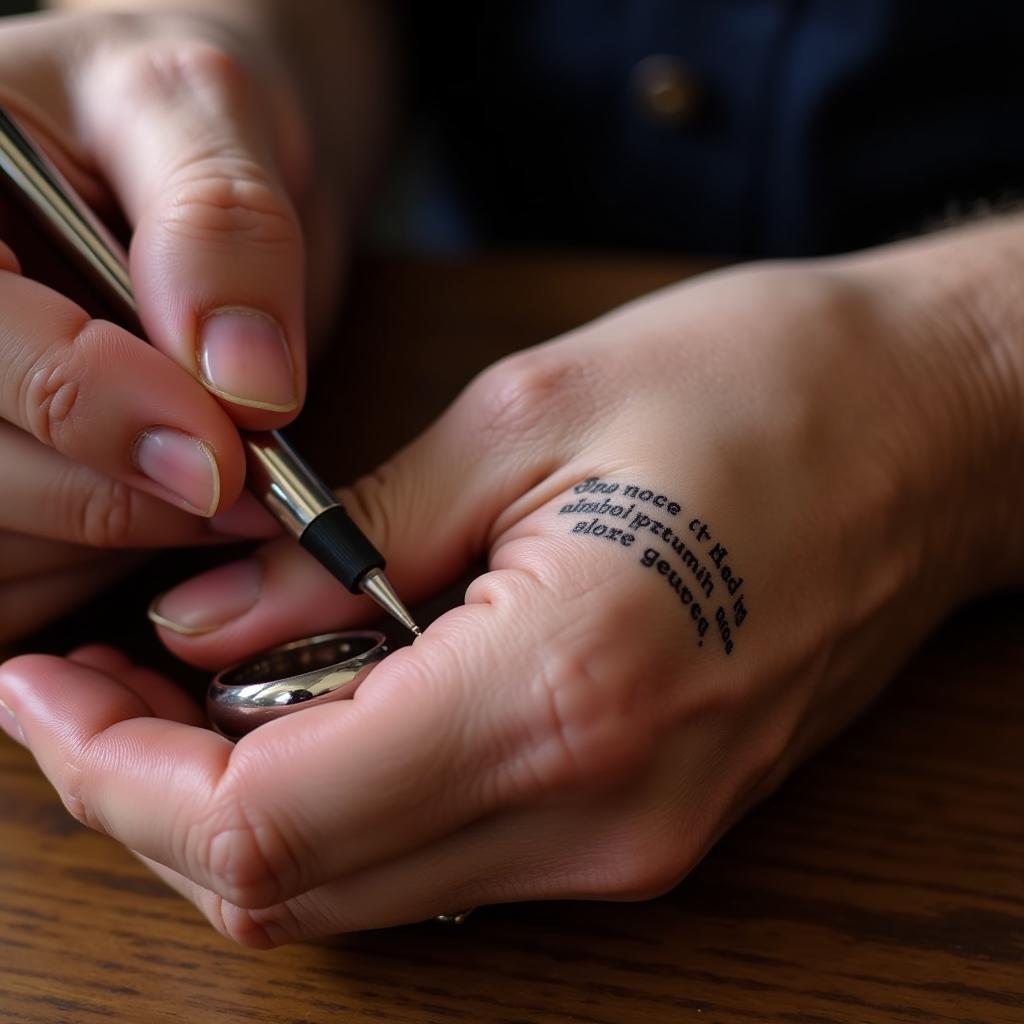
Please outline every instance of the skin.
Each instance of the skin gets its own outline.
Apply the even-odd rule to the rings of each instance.
[[[0,516],[0,649],[75,606],[137,563],[146,548],[272,536],[276,526],[242,490],[245,468],[238,430],[284,426],[300,408],[305,389],[307,325],[319,337],[333,304],[350,224],[341,211],[360,207],[384,140],[389,76],[377,18],[358,6],[307,2],[282,32],[275,3],[138,4],[132,13],[108,13],[103,2],[66,2],[59,13],[4,20],[0,28],[0,98],[95,210],[107,215],[119,208],[131,228],[130,271],[149,347],[63,296],[59,281],[30,281],[19,272],[23,239],[0,245],[0,459],[8,486]],[[253,340],[241,376],[209,371],[202,344],[215,313],[242,310],[240,337]],[[336,31],[350,48],[345,82],[327,82],[325,55],[310,43],[313,25]],[[169,429],[186,457],[155,472],[143,440]],[[345,139],[315,151],[313,138],[337,139],[333,117],[345,121]],[[344,95],[334,104],[316,103],[330,85]],[[306,280],[307,252],[315,270]]]
[[[1021,475],[1013,470],[1024,444],[1021,309],[1007,283],[1024,247],[1024,222],[1006,218],[847,258],[740,268],[671,288],[486,370],[422,437],[341,496],[371,538],[390,553],[394,584],[413,601],[439,589],[484,556],[489,568],[469,586],[464,603],[431,623],[419,640],[375,666],[352,698],[262,726],[233,746],[207,729],[173,684],[107,648],[85,648],[64,659],[25,655],[0,668],[6,730],[27,745],[73,815],[127,845],[233,940],[260,948],[349,930],[391,925],[483,903],[544,898],[646,899],[676,884],[731,824],[871,701],[931,629],[956,606],[981,593],[1024,581]],[[560,510],[581,480],[594,476],[653,487],[708,523],[742,569],[748,614],[728,655],[714,636],[702,646],[657,572],[641,567],[637,550],[574,534]],[[258,551],[254,565],[199,576],[165,597],[156,611],[191,630],[160,629],[167,646],[194,665],[220,666],[277,640],[357,623],[357,609],[291,544],[279,540]]]

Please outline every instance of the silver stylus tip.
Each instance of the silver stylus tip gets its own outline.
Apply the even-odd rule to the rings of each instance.
[[[420,630],[381,569],[375,568],[368,571],[359,582],[360,589],[379,604],[388,613],[412,632],[415,636],[420,636]]]

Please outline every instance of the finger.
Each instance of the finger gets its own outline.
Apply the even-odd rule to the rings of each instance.
[[[134,225],[130,262],[144,326],[151,341],[216,394],[239,424],[251,429],[279,426],[300,406],[305,382],[303,244],[298,219],[282,179],[263,93],[266,86],[226,48],[208,41],[167,38],[100,55],[84,72],[80,99],[83,128],[99,163]]]
[[[499,364],[477,379],[426,433],[376,472],[339,493],[350,514],[388,559],[388,575],[408,603],[435,593],[459,576],[480,556],[505,523],[525,515],[584,476],[588,469],[572,456],[587,423],[579,415],[565,416],[565,409],[575,401],[576,381],[572,371],[551,365],[545,352]],[[164,595],[154,610],[163,641],[181,658],[208,667],[224,665],[268,645],[315,632],[364,621],[378,613],[366,597],[347,595],[328,572],[293,544],[284,542],[264,548],[244,573],[227,567],[196,578]],[[549,428],[554,416],[562,419],[557,430]]]
[[[76,607],[138,566],[143,556],[134,552],[107,552],[104,557],[66,569],[59,569],[43,575],[32,575],[0,587],[0,645],[25,636]]]
[[[178,546],[226,540],[232,529],[235,536],[245,536],[246,523],[229,512],[213,520],[196,516],[95,469],[77,462],[8,424],[0,423],[0,463],[4,468],[4,504],[0,512],[0,527],[31,537],[65,541],[92,550],[106,548]],[[17,557],[17,563],[30,565],[30,546]],[[0,558],[1,574],[9,568]],[[248,536],[267,536],[258,531]]]
[[[270,907],[238,908],[201,887],[183,885],[160,875],[195,904],[222,933],[242,944],[260,948],[329,937],[343,933],[409,924],[488,905],[539,900],[636,900],[653,898],[674,886],[693,863],[673,848],[641,847],[629,831],[636,825],[649,843],[653,831],[626,799],[604,792],[589,803],[561,801],[546,807],[526,808],[479,821],[409,854],[368,868]],[[665,835],[681,831],[666,824]]]
[[[155,674],[139,674],[132,669],[118,668],[116,677],[82,662],[92,662],[113,668],[113,661],[103,652],[79,652],[80,662],[40,655],[17,657],[0,666],[0,698],[16,721],[26,743],[71,814],[90,827],[109,834],[131,848],[175,866],[201,881],[202,870],[188,865],[193,858],[204,864],[210,852],[197,850],[193,839],[205,832],[203,822],[210,820],[216,789],[231,754],[231,743],[212,732],[192,725],[173,684]],[[174,708],[175,719],[152,718],[154,707]],[[226,806],[229,815],[237,815],[241,808]]]
[[[170,684],[156,671],[134,664],[125,654],[110,646],[98,644],[90,644],[71,651],[67,656],[68,660],[94,669],[108,676],[116,678],[139,697],[153,716],[203,728],[208,726],[207,719],[190,696],[178,687]]]
[[[188,725],[184,716],[175,721],[151,717],[154,704],[178,701],[170,683],[155,675],[147,679],[145,696],[140,695],[138,682],[122,679],[134,670],[106,651],[87,649],[78,653],[78,661],[37,655],[17,657],[0,666],[0,726],[29,748],[70,813],[84,824],[111,836],[142,855],[164,864],[198,885],[244,900],[259,899],[259,887],[267,888],[259,873],[262,845],[269,843],[275,858],[281,855],[272,834],[249,820],[250,807],[222,789],[232,749],[230,742],[208,730]],[[238,842],[247,847],[254,864],[241,864],[234,852]]]
[[[193,513],[208,517],[237,498],[244,478],[244,458],[237,430],[215,401],[184,372],[157,351],[111,323],[90,319],[81,308],[44,286],[9,271],[0,271],[0,309],[5,310],[0,330],[0,417],[71,459]]]
[[[67,659],[81,665],[93,668],[97,671],[110,676],[119,676],[124,682],[124,675],[135,667],[129,658],[117,649],[101,644],[90,644],[77,648],[67,654]]]
[[[256,923],[253,913],[229,903],[206,887],[199,885],[178,872],[156,861],[136,853],[136,857],[172,889],[193,904],[223,936],[250,948],[269,949],[279,945],[288,940],[279,933],[272,935],[272,926],[264,927]]]
[[[712,815],[705,813],[685,823],[667,806],[659,822],[640,812],[635,792],[598,791],[588,799],[557,799],[483,819],[395,859],[371,866],[272,906],[256,908],[240,907],[163,865],[140,858],[172,888],[194,904],[220,933],[242,945],[260,948],[324,938],[343,933],[414,923],[484,905],[549,899],[636,900],[653,898],[673,887],[696,862],[712,837],[702,829]]]

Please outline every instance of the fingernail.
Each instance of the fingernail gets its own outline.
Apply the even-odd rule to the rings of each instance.
[[[23,745],[26,745],[26,739],[23,731],[12,709],[7,703],[0,699],[0,728],[10,737]]]
[[[220,482],[219,471],[211,449],[206,442],[172,428],[156,427],[143,432],[136,440],[132,450],[132,461],[143,474],[178,497],[193,511],[207,517],[212,516],[218,505],[220,497]]]
[[[291,358],[282,330],[273,319],[254,310],[243,308],[222,308],[205,317],[200,326],[199,339],[199,366],[205,385],[216,394],[236,404],[274,411],[289,411],[297,407],[298,397]]]
[[[198,576],[154,599],[148,611],[149,620],[180,635],[193,636],[212,632],[242,616],[254,606],[259,599],[262,581],[262,567],[255,559],[248,559],[223,566]]]

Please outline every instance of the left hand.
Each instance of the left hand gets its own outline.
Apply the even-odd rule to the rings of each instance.
[[[991,376],[990,349],[930,290],[928,267],[954,264],[941,238],[851,260],[729,271],[666,291],[485,371],[426,434],[342,499],[392,561],[391,579],[411,601],[437,590],[486,553],[490,569],[470,585],[465,601],[375,668],[352,699],[298,713],[259,728],[235,745],[203,728],[201,716],[170,683],[106,648],[85,648],[65,660],[27,655],[0,668],[0,693],[25,741],[73,814],[127,844],[234,940],[258,946],[421,919],[483,903],[542,898],[643,899],[676,884],[732,822],[866,705],[937,621],[966,596],[1024,574],[1024,530],[1014,522],[1000,462],[1021,440],[1020,416],[1009,411],[1013,384]],[[183,584],[159,602],[164,642],[196,665],[219,666],[274,642],[365,620],[368,602],[349,598],[292,541],[279,541],[253,558]]]
[[[152,11],[38,15],[0,22],[0,100],[94,208],[106,215],[122,210],[131,230],[130,277],[147,345],[119,326],[91,317],[62,290],[76,280],[31,219],[15,216],[6,184],[0,194],[0,464],[4,471],[4,500],[0,508],[0,645],[18,640],[83,602],[155,547],[223,542],[227,533],[266,533],[266,517],[236,504],[246,471],[238,429],[263,430],[282,426],[298,412],[305,391],[304,240],[297,207],[313,175],[304,114],[292,69],[257,16],[231,24],[213,14]]]

